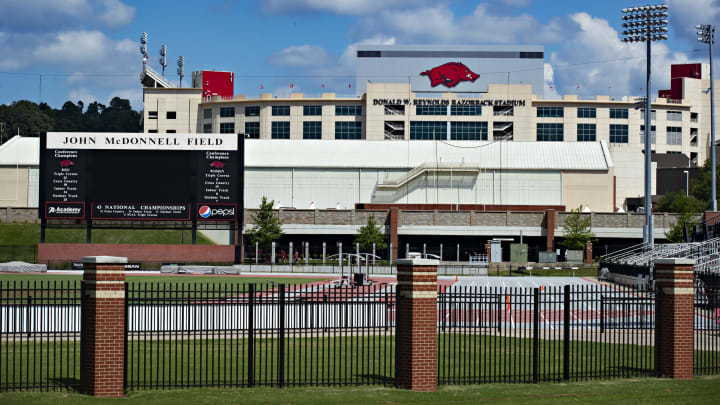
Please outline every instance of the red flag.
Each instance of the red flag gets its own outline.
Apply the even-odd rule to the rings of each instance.
[[[348,84],[348,87],[350,88],[353,86],[350,84]]]
[[[294,88],[294,84],[291,83],[290,86],[290,88]]]
[[[260,89],[263,89],[264,88],[262,84],[260,85]]]
[[[325,88],[325,85],[323,84],[321,84],[321,88]]]

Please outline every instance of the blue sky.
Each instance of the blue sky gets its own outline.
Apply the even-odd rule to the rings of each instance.
[[[191,71],[205,69],[236,71],[235,93],[253,96],[268,91],[282,96],[292,91],[313,94],[328,91],[343,95],[354,95],[354,52],[356,44],[539,44],[545,46],[546,98],[579,91],[581,97],[609,93],[612,97],[641,94],[645,72],[644,44],[629,45],[620,43],[621,7],[651,4],[631,0],[619,1],[501,0],[474,1],[466,0],[267,0],[263,1],[217,0],[195,1],[67,0],[1,0],[0,5],[0,104],[20,99],[41,100],[59,108],[66,100],[89,102],[96,100],[106,104],[115,95],[130,99],[134,108],[141,109],[142,92],[137,78],[143,64],[138,50],[140,33],[148,31],[151,66],[159,71],[159,47],[165,43],[169,49],[167,76],[177,83],[175,60],[180,55],[185,56],[185,84],[189,84]],[[670,8],[670,40],[653,45],[653,92],[669,86],[669,64],[707,60],[707,48],[695,41],[694,24],[720,24],[720,0],[666,0]]]

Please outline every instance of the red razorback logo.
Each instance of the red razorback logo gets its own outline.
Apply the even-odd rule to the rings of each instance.
[[[456,62],[450,62],[420,73],[421,76],[424,75],[429,77],[431,82],[431,86],[434,87],[441,84],[449,88],[454,87],[461,81],[468,81],[473,82],[479,78],[479,75],[473,72],[466,66],[462,63]]]

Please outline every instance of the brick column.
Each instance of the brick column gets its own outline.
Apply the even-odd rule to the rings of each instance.
[[[546,251],[550,252],[554,251],[554,239],[555,217],[555,210],[551,209],[546,210]]]
[[[390,243],[392,244],[391,259],[393,261],[398,259],[398,252],[399,246],[398,237],[399,215],[400,212],[398,207],[391,207],[389,213],[389,231]]]
[[[656,366],[661,377],[680,379],[693,379],[693,337],[694,315],[693,299],[694,259],[655,259],[656,318],[656,333],[655,337],[656,353]]]
[[[485,247],[487,258],[487,260],[488,264],[492,262],[491,255],[491,245],[490,241],[487,241]]]
[[[127,257],[93,256],[81,259],[84,265],[82,322],[81,335],[83,350],[81,364],[81,390],[86,394],[101,397],[123,397],[125,340],[125,284],[124,263],[127,263]]]
[[[396,369],[397,383],[399,387],[415,391],[435,391],[437,387],[437,372],[436,368],[437,344],[437,272],[438,260],[422,259],[402,259],[397,261],[397,275],[398,279],[397,292],[396,355]]]
[[[591,242],[587,242],[585,248],[585,264],[590,265],[594,264],[593,263],[593,249],[592,244]]]

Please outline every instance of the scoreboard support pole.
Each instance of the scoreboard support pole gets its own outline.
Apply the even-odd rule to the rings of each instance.
[[[86,225],[86,243],[88,243],[88,244],[92,243],[92,224],[91,220],[87,220]]]
[[[191,234],[192,244],[194,245],[196,244],[197,230],[197,222],[195,221],[192,222]]]
[[[45,242],[45,232],[46,230],[47,222],[45,218],[43,218],[41,219],[40,230],[40,242],[43,243]]]

